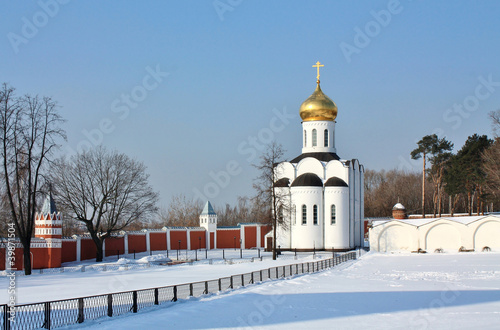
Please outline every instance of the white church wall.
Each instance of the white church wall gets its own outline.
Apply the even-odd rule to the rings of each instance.
[[[335,145],[334,135],[335,127],[335,121],[308,121],[302,123],[303,131],[305,130],[307,135],[307,140],[305,144],[303,143],[302,153],[319,152],[336,152]],[[328,146],[325,147],[324,141],[325,133],[324,135],[325,130],[328,130]],[[313,132],[314,128],[316,131],[316,146],[313,145]],[[304,138],[304,131],[303,133],[303,140]]]
[[[500,217],[492,215],[483,217],[467,217],[449,218],[429,219],[401,220],[392,220],[385,222],[374,222],[373,227],[369,229],[370,250],[384,252],[384,251],[407,250],[415,251],[420,248],[432,254],[436,249],[440,248],[448,252],[458,252],[462,246],[468,250],[473,250],[480,252],[486,246],[496,250],[500,249]],[[391,227],[396,225],[406,227],[405,231],[399,230]],[[406,243],[411,240],[412,244]]]
[[[488,247],[492,249],[500,249],[500,220],[492,218],[488,218],[480,222],[475,226],[473,234],[473,246],[476,251],[482,251],[483,247]]]
[[[365,231],[365,225],[364,204],[364,166],[360,164],[360,195],[361,193],[360,202],[360,211],[361,227],[360,238],[361,236],[361,241],[364,247]]]
[[[349,167],[345,166],[341,161],[336,160],[332,160],[327,163],[325,167],[325,179],[328,179],[332,177],[337,177],[343,180],[347,183],[348,183],[349,179]]]
[[[448,251],[452,252],[452,251],[456,252],[463,245],[460,233],[458,229],[454,225],[447,223],[441,223],[434,224],[434,225],[427,230],[425,237],[425,250],[429,252],[433,252],[439,248]]]
[[[324,198],[324,219],[325,223],[324,227],[325,233],[325,248],[328,249],[334,248],[335,249],[345,249],[349,248],[349,187],[325,187]],[[335,224],[332,224],[331,215],[331,206],[335,204],[336,217]]]
[[[350,163],[349,168],[349,178],[347,183],[349,187],[349,241],[350,247],[354,247],[354,232],[355,224],[354,226],[355,214],[355,175],[351,164]]]
[[[303,174],[308,173],[313,173],[315,174],[323,180],[325,179],[324,167],[322,163],[318,160],[314,158],[310,157],[307,157],[299,162],[297,165],[297,177]]]
[[[283,204],[282,209],[282,213],[283,219],[285,223],[285,226],[278,226],[277,233],[277,246],[281,246],[281,248],[286,248],[286,249],[291,247],[291,215],[290,192],[290,188],[286,187],[276,188],[276,193]]]
[[[296,178],[294,165],[289,162],[283,162],[281,163],[275,167],[276,175],[278,179],[285,178],[285,177],[290,179],[292,181],[291,182]]]
[[[361,199],[360,178],[359,163],[357,159],[353,159],[351,164],[352,168],[354,182],[353,180],[354,209],[353,217],[354,225],[354,235],[353,242],[354,246],[361,246],[360,234],[361,230],[361,224],[360,211]]]
[[[378,236],[378,240],[375,243],[378,251],[383,252],[399,250],[406,250],[408,251],[417,250],[415,247],[415,243],[418,238],[416,237],[414,227],[399,223],[395,223],[384,228],[382,230]]]
[[[296,222],[292,222],[292,233],[291,240],[293,248],[304,249],[311,249],[313,248],[320,249],[324,248],[323,237],[323,229],[324,225],[323,220],[323,209],[322,204],[323,196],[322,187],[291,187],[292,199],[292,204],[296,205]],[[317,205],[318,215],[318,222],[316,226],[313,222],[313,211],[314,205]],[[306,224],[302,224],[302,206],[306,205]]]

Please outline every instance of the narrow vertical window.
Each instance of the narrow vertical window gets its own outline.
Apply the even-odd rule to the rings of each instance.
[[[292,217],[293,225],[296,225],[296,205],[293,205],[292,208]]]
[[[324,131],[324,147],[328,147],[328,131],[326,128]]]
[[[307,209],[306,205],[302,205],[302,225],[305,225],[307,222]]]
[[[313,208],[313,223],[314,225],[318,225],[318,209],[317,205],[314,205]]]
[[[312,145],[313,147],[317,146],[317,131],[318,130],[314,129],[312,131]]]
[[[304,132],[304,147],[307,147],[307,133],[305,129]]]
[[[331,205],[331,223],[332,225],[336,223],[336,209],[335,205]]]
[[[279,206],[278,213],[278,217],[280,222],[282,223],[283,221],[284,216],[283,213],[283,207],[281,206]]]

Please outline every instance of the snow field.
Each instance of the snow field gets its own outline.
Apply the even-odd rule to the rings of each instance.
[[[382,254],[370,253],[355,261],[350,261],[329,270],[314,274],[297,276],[290,279],[270,281],[223,293],[185,300],[165,308],[161,306],[114,318],[96,320],[76,326],[92,329],[132,329],[136,328],[219,329],[235,328],[248,329],[464,329],[499,329],[500,322],[500,253],[428,254],[424,255],[410,254]]]

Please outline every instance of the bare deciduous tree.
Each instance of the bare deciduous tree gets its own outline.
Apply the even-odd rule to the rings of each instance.
[[[57,138],[65,138],[65,132],[59,127],[63,121],[57,112],[55,103],[51,98],[27,95],[19,98],[14,96],[14,89],[3,83],[0,93],[0,151],[2,158],[2,176],[4,180],[4,195],[10,210],[9,220],[14,224],[18,238],[23,246],[23,259],[25,275],[31,274],[31,261],[30,246],[34,228],[35,215],[38,209],[38,203],[40,199],[40,187],[44,184],[43,175],[44,165],[48,162],[51,154],[57,146]]]
[[[257,195],[254,199],[256,205],[260,205],[263,210],[261,219],[273,227],[273,260],[276,260],[276,251],[277,227],[279,226],[286,230],[287,222],[283,214],[289,212],[289,194],[285,192],[283,188],[276,185],[280,175],[277,171],[277,165],[283,161],[284,150],[281,145],[273,141],[267,146],[265,151],[260,157],[260,162],[253,166],[259,170],[260,174],[255,180],[253,187],[257,191]]]
[[[202,211],[203,207],[203,201],[197,200],[192,199],[194,198],[188,198],[183,194],[179,194],[172,196],[171,200],[167,209],[162,208],[159,213],[162,223],[167,226],[187,226],[187,227],[199,225],[199,217]]]
[[[146,219],[157,212],[156,203],[159,195],[150,187],[144,164],[117,152],[109,152],[103,147],[98,147],[76,155],[67,160],[61,159],[57,164],[51,178],[56,199],[66,210],[70,210],[72,219],[83,222],[97,248],[96,262],[103,261],[103,241],[113,233],[121,230],[135,221]]]

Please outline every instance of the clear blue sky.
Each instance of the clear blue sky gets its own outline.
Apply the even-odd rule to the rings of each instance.
[[[270,133],[287,149],[286,158],[292,158],[301,153],[301,126],[298,111],[300,105],[315,89],[316,70],[311,66],[318,60],[326,65],[321,72],[322,89],[339,107],[335,139],[338,153],[342,159],[358,158],[367,169],[391,169],[401,167],[418,171],[422,164],[409,162],[409,154],[421,137],[435,132],[452,140],[458,149],[472,133],[492,135],[487,113],[500,108],[500,1],[253,1],[247,0],[191,1],[72,1],[62,4],[53,0],[36,1],[3,1],[0,23],[0,81],[11,83],[19,94],[34,93],[53,97],[59,104],[69,138],[61,150],[65,153],[93,140],[143,161],[147,165],[154,188],[160,192],[164,206],[175,193],[196,196],[195,189],[207,195],[215,206],[235,202],[237,195],[253,195],[252,182],[257,173],[251,166],[253,153],[258,148],[250,146],[249,138],[267,139]],[[285,125],[273,120],[278,111],[296,115]],[[210,173],[226,172],[229,165],[230,174],[213,179]]]

